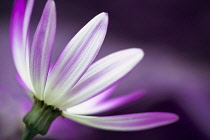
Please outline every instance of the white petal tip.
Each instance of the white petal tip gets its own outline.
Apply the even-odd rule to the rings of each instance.
[[[53,0],[48,0],[46,4],[51,6],[55,7],[55,1]]]
[[[95,17],[96,20],[103,21],[101,20],[108,22],[108,13],[103,12],[99,14]]]
[[[108,16],[108,13],[104,12],[101,12],[103,13],[99,13],[104,16]]]
[[[142,49],[138,48],[130,48],[137,53],[142,56],[144,56],[144,51]]]
[[[133,48],[125,50],[126,53],[130,55],[128,56],[131,56],[133,60],[135,60],[137,62],[141,61],[144,56],[144,53],[142,49],[138,48]]]
[[[108,16],[108,13],[104,12],[103,12],[98,15]]]

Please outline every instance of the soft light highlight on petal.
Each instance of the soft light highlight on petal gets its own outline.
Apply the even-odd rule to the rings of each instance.
[[[112,94],[116,87],[116,85],[114,85],[114,86],[106,90],[100,94],[80,104],[76,106],[72,107],[66,110],[70,113],[77,114],[90,114],[89,111],[91,110],[95,110],[96,105],[97,106]]]
[[[23,39],[25,42],[26,43],[30,43],[28,42],[29,38],[29,26],[32,12],[34,3],[34,0],[28,0],[26,7],[25,14],[24,14],[23,29],[22,28],[23,34]],[[27,46],[30,44],[26,44]]]
[[[66,112],[64,112],[63,115],[79,123],[80,123],[93,127],[101,129],[109,130],[122,131],[129,131],[144,130],[153,128],[169,124],[174,122],[178,120],[178,116],[174,114],[170,113],[153,112],[149,113],[144,113],[130,114],[113,116],[101,117],[84,116],[78,115],[69,114]]]
[[[28,83],[26,83],[27,86],[27,84],[30,86],[26,89],[31,89],[29,90],[33,93],[35,93],[32,83],[30,75],[29,56],[29,51],[30,47],[28,46],[30,46],[29,37],[29,26],[32,12],[34,3],[34,0],[28,0],[26,7],[25,16],[24,14],[23,29],[23,37],[25,49],[25,64],[26,72],[28,80]]]
[[[32,46],[30,49],[30,59],[29,63],[30,67],[30,73],[33,85],[35,90],[36,96],[38,98],[41,100],[43,99],[43,95],[47,77],[50,63],[51,54],[55,36],[56,24],[56,13],[55,4],[53,0],[48,0],[45,7],[40,21],[36,30],[32,44]]]
[[[28,34],[27,36],[29,21],[30,23],[30,18],[33,7],[33,0],[31,0],[27,3],[27,7],[25,7],[26,5],[25,0],[16,0],[14,5],[12,15],[11,24],[10,29],[11,27],[10,34],[11,42],[13,57],[15,64],[17,70],[20,77],[25,84],[27,88],[28,89],[33,92],[34,90],[30,79],[28,61],[28,54],[27,50],[28,46],[28,38],[27,40]]]
[[[125,105],[134,101],[142,97],[144,93],[145,92],[139,91],[137,91],[123,96],[112,98],[114,99],[109,99],[105,101],[98,102],[97,104],[91,104],[91,106],[87,106],[90,104],[84,104],[87,102],[91,103],[91,99],[83,103],[71,108],[67,109],[67,111],[68,113],[84,115],[89,115],[94,114],[101,113],[115,109],[121,106]],[[101,95],[101,94],[97,96],[92,99],[96,98]]]
[[[100,103],[100,104],[93,106],[91,110],[85,110],[87,111],[82,114],[83,115],[88,115],[102,113],[107,111],[111,111],[112,110],[120,107],[130,103],[136,100],[137,100],[142,97],[143,93],[141,90],[140,92],[136,92],[132,93],[122,96],[111,99]]]
[[[107,88],[111,86],[122,78],[135,67],[138,62],[142,59],[144,54],[142,50],[137,48],[133,48],[131,49],[123,50],[109,55],[99,60],[90,66],[90,67],[84,75],[80,80],[73,88],[66,97],[64,95],[61,101],[63,104],[60,108],[65,109],[79,104],[95,96]]]
[[[105,13],[101,13],[94,18],[81,29],[67,45],[54,65],[49,74],[47,81],[45,93],[45,100],[53,105],[55,100],[56,102],[62,96],[70,90],[81,77],[88,68],[96,56],[104,40],[106,34],[108,22],[108,15]]]

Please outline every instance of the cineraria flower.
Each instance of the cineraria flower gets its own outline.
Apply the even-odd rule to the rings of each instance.
[[[34,95],[34,104],[30,112],[25,116],[24,121],[26,125],[26,129],[22,139],[31,139],[37,134],[45,135],[47,132],[53,120],[60,116],[66,117],[83,124],[101,129],[123,131],[128,131],[143,130],[171,123],[178,119],[177,115],[170,113],[150,112],[152,113],[141,113],[100,117],[88,115],[106,111],[133,100],[142,94],[138,92],[107,101],[104,101],[112,92],[119,81],[133,69],[142,58],[144,53],[141,49],[135,48],[123,50],[109,55],[97,61],[92,64],[101,46],[106,34],[108,22],[108,13],[102,13],[96,16],[79,31],[67,45],[54,64],[50,67],[50,61],[55,37],[56,23],[56,15],[55,4],[53,0],[48,0],[45,7],[41,18],[36,30],[31,45],[29,39],[29,24],[34,2],[34,0],[29,0],[27,4],[24,0],[16,0],[14,6],[11,24],[11,42],[14,61],[20,78],[25,87]]]

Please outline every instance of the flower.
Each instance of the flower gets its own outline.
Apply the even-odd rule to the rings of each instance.
[[[32,104],[32,100],[26,95],[25,95],[13,90],[15,86],[14,84],[12,89],[4,85],[0,85],[0,96],[1,94],[0,103],[0,111],[1,109],[0,116],[0,131],[0,139],[3,140],[19,140],[19,138],[21,134],[24,130],[24,124],[22,120],[22,119],[27,113],[30,109]],[[93,129],[86,129],[86,127],[81,127],[76,124],[68,119],[60,117],[55,120],[52,124],[50,129],[45,137],[42,138],[47,139],[54,139],[58,140],[71,139],[83,139],[87,137],[88,136],[91,140],[96,138],[91,134],[94,132]],[[40,136],[36,138],[39,139]],[[69,130],[67,131],[64,130]]]
[[[111,94],[119,81],[132,70],[143,57],[144,53],[141,49],[137,48],[126,49],[109,55],[97,61],[92,64],[101,46],[106,34],[108,22],[108,13],[102,13],[96,16],[79,31],[67,45],[54,64],[50,67],[50,61],[55,37],[56,27],[56,15],[55,4],[53,0],[48,0],[46,4],[41,18],[34,35],[31,45],[29,39],[29,24],[34,2],[34,0],[29,0],[26,5],[25,0],[15,0],[11,22],[11,42],[13,57],[17,71],[21,80],[22,85],[32,93],[34,97],[34,105],[29,113],[25,116],[24,121],[26,125],[26,131],[22,139],[31,139],[37,134],[46,134],[53,120],[59,116],[62,116],[83,124],[102,129],[122,131],[128,131],[143,130],[175,122],[179,117],[172,113],[152,112],[100,117],[87,115],[99,113],[109,110],[134,100],[142,95],[139,91],[131,94],[111,100],[105,101],[107,97]]]

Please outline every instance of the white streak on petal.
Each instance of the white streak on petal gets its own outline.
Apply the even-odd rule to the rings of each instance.
[[[66,111],[68,111],[69,113],[77,114],[88,115],[101,113],[115,109],[132,102],[133,101],[137,100],[138,99],[143,96],[142,92],[136,92],[126,95],[114,98],[115,99],[111,99],[95,105],[96,106],[93,106],[87,110],[85,110],[82,108],[80,108],[81,112],[77,112],[79,111],[77,109],[76,112],[69,112],[70,111],[71,111],[70,109]]]
[[[23,39],[25,42],[28,38],[29,40],[29,26],[32,12],[34,3],[34,0],[28,0],[27,7],[26,5],[26,10],[24,15],[23,30]]]
[[[70,108],[66,110],[70,113],[77,114],[89,114],[88,112],[91,110],[95,110],[95,108],[93,108],[101,103],[99,102],[102,102],[108,97],[112,94],[116,87],[116,85],[106,90],[100,94],[80,104],[71,108]]]
[[[25,43],[28,42],[27,37],[28,23],[29,25],[31,12],[33,8],[33,0],[28,3],[26,8],[25,5],[26,5],[25,0],[16,0],[13,9],[11,23],[11,33],[10,31],[11,38],[11,42],[13,57],[15,64],[15,65],[20,76],[22,81],[23,81],[28,89],[33,92],[34,91],[33,88],[30,78],[29,72],[28,65],[27,63],[28,59],[26,52],[26,48],[28,44]]]
[[[103,58],[96,62],[92,65],[90,67],[84,75],[80,80],[73,88],[65,98],[65,95],[61,101],[64,105],[60,108],[65,109],[74,106],[83,102],[95,96],[100,93],[104,90],[111,86],[122,78],[129,72],[133,69],[142,58],[144,54],[142,50],[137,48],[133,48],[131,49],[123,50],[112,54],[107,56],[108,57]]]
[[[144,130],[153,128],[165,125],[170,124],[178,120],[178,116],[176,114],[168,113],[154,112],[148,113],[144,113],[130,114],[113,116],[101,117],[97,117],[85,116],[69,114],[65,112],[63,114],[64,116],[73,120],[79,123],[80,123],[93,127],[101,129],[109,130],[122,131],[131,131]]]
[[[25,49],[25,65],[28,82],[29,87],[30,85],[31,92],[35,93],[36,94],[34,90],[30,76],[29,60],[29,44],[30,46],[29,37],[29,26],[32,12],[34,3],[34,0],[28,0],[24,17],[23,28],[23,38]]]
[[[45,7],[40,21],[36,30],[30,51],[30,58],[29,62],[30,68],[30,73],[33,85],[36,93],[36,97],[40,99],[41,100],[43,99],[44,89],[46,82],[50,62],[51,54],[55,36],[56,24],[56,17],[55,4],[53,0],[48,0]]]
[[[102,44],[106,34],[108,22],[108,15],[105,13],[101,13],[94,18],[81,29],[67,45],[54,65],[49,74],[46,86],[45,95],[46,101],[50,104],[54,104],[54,100],[59,100],[60,95],[61,96],[71,89],[79,79],[84,73],[92,62],[96,56]]]
[[[29,44],[30,46],[29,42],[30,44],[29,39],[29,26],[32,12],[34,3],[34,0],[29,0],[27,4],[25,13],[24,17],[23,28],[23,41],[26,41],[24,42],[25,50],[25,65],[26,71],[28,82],[29,87],[31,87],[28,89],[32,89],[30,91],[34,93],[35,93],[32,83],[30,76],[29,60]]]

